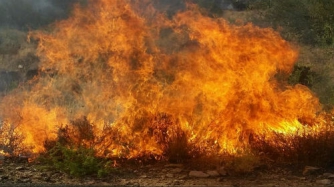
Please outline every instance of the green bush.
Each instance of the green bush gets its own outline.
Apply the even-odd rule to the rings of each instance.
[[[89,175],[93,175],[98,177],[102,177],[112,172],[118,171],[114,168],[113,168],[110,160],[106,158],[101,158],[96,156],[96,150],[94,150],[94,146],[95,138],[93,130],[93,127],[85,117],[72,121],[71,125],[59,129],[58,134],[58,139],[55,141],[49,141],[45,142],[46,153],[42,154],[38,159],[42,164],[46,164],[52,168],[62,171],[72,176],[77,177],[81,177]]]
[[[318,43],[324,45],[333,45],[334,43],[334,13],[333,15],[334,9],[334,1],[330,0],[310,0],[310,2],[307,7],[310,19],[310,22],[312,29],[316,34],[315,36]]]
[[[81,147],[76,148],[64,146],[57,142],[55,146],[49,150],[46,154],[40,157],[39,160],[43,163],[48,165],[58,170],[62,171],[75,177],[81,177],[89,175],[95,175],[93,176],[103,177],[112,172],[116,170],[111,167],[112,163],[106,159],[102,158],[95,157],[95,151],[92,149]]]
[[[249,10],[264,10],[270,8],[272,5],[272,0],[249,0],[248,7]]]
[[[333,23],[334,15],[334,1],[330,0],[272,0],[268,1],[264,0],[252,0],[249,6],[252,9],[266,9],[264,14],[266,20],[272,24],[276,28],[281,30],[284,37],[289,40],[297,40],[303,43],[308,44],[323,46],[333,46],[334,38],[334,21]]]
[[[290,76],[289,75],[288,81],[291,85],[300,84],[307,86],[310,88],[311,88],[317,78],[317,74],[316,73],[312,71],[310,67],[304,66],[295,65],[294,69]]]

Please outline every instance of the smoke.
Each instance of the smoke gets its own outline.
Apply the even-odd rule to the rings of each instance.
[[[11,28],[22,30],[36,29],[62,19],[66,19],[69,15],[72,9],[73,4],[78,3],[82,4],[86,4],[88,0],[0,0],[0,19],[1,25],[0,27]],[[188,0],[190,2],[197,4],[201,7],[205,8],[212,11],[212,9],[219,9],[219,11],[230,9],[234,9],[238,10],[240,7],[244,7],[247,1],[243,0]],[[166,13],[170,17],[179,11],[185,9],[187,0],[159,0],[157,1],[153,1],[155,8]],[[144,5],[146,1],[144,0],[138,2]]]
[[[84,3],[84,0],[0,0],[0,17],[1,27],[10,28],[15,28],[21,30],[35,29],[49,24],[57,20],[63,19],[67,18],[74,3]]]

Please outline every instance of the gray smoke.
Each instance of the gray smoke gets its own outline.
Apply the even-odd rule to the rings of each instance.
[[[78,2],[82,3],[85,0],[0,0],[0,27],[13,28],[22,30],[35,29],[39,27],[44,26],[53,22],[57,20],[65,19],[69,14],[73,4]]]
[[[13,28],[21,30],[35,29],[49,24],[57,20],[66,19],[70,12],[74,3],[86,4],[88,0],[0,0],[0,27]],[[158,10],[166,12],[168,16],[173,16],[177,12],[185,9],[185,2],[189,1],[197,4],[213,12],[217,12],[228,9],[233,9],[237,10],[244,9],[246,5],[249,0],[153,0],[154,5]]]

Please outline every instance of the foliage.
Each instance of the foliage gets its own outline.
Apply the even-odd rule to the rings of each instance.
[[[40,157],[39,160],[43,163],[47,164],[56,169],[67,173],[73,176],[77,177],[81,177],[89,175],[95,175],[99,177],[103,177],[116,169],[111,168],[112,163],[106,159],[95,157],[95,150],[84,147],[80,147],[74,148],[65,146],[57,142],[55,146],[49,150],[46,154]]]
[[[322,1],[317,0],[313,0],[308,7],[309,15],[311,19],[311,24],[312,28],[316,34],[316,41],[321,44],[326,45],[333,45],[334,43],[334,13],[333,15],[334,9],[334,2],[331,0],[320,0]]]
[[[39,159],[42,163],[46,164],[58,170],[60,170],[69,174],[76,177],[82,177],[88,175],[95,175],[99,177],[102,177],[112,172],[116,172],[115,168],[112,168],[112,162],[105,158],[100,158],[96,156],[96,151],[93,146],[95,138],[93,130],[93,127],[85,117],[84,117],[71,122],[71,126],[66,126],[59,129],[58,135],[58,139],[55,141],[51,141],[45,142],[45,146],[47,150],[46,154],[41,155]]]
[[[329,111],[333,109],[334,105],[334,86],[330,85],[331,86],[326,86],[323,91],[324,92],[326,93],[322,94],[322,97],[320,97],[320,100],[323,104],[324,102],[324,109],[328,110]]]
[[[290,84],[294,85],[297,84],[301,84],[309,87],[310,89],[314,83],[316,78],[317,78],[317,74],[316,73],[312,71],[310,67],[304,66],[295,65],[294,69],[290,76],[288,80]]]
[[[276,28],[283,28],[282,33],[284,37],[290,40],[296,39],[303,43],[315,45],[326,46],[332,46],[334,43],[334,16],[332,12],[334,12],[334,1],[328,0],[283,0],[285,1],[277,0],[271,0],[269,4],[262,3],[258,0],[259,1],[253,1],[250,6],[253,8],[267,8],[265,16]]]
[[[249,10],[265,10],[271,7],[272,5],[272,0],[249,0],[248,7]]]

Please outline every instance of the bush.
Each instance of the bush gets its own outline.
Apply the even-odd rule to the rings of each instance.
[[[99,177],[103,177],[115,170],[112,166],[112,163],[106,159],[102,158],[95,157],[95,151],[92,149],[84,147],[78,147],[76,148],[72,147],[68,147],[57,142],[55,146],[49,150],[46,154],[42,155],[39,159],[41,162],[50,166],[55,169],[59,170],[76,177],[81,177],[89,175],[95,175]]]
[[[101,158],[96,156],[96,150],[94,150],[95,136],[94,137],[93,126],[85,117],[72,121],[71,126],[66,126],[59,129],[58,134],[58,139],[55,141],[49,141],[45,142],[46,153],[42,154],[38,159],[42,164],[46,164],[50,166],[55,169],[59,170],[76,177],[81,177],[89,175],[94,175],[100,177],[102,177],[112,172],[117,171],[112,166],[111,161],[105,158]]]
[[[271,7],[272,5],[272,0],[249,0],[248,9],[251,10],[265,10]]]
[[[314,83],[316,78],[317,78],[317,74],[316,73],[312,71],[310,67],[304,66],[295,65],[294,69],[293,71],[289,77],[288,81],[291,85],[300,84],[304,85],[310,88],[311,88]]]
[[[328,0],[271,0],[266,13],[266,18],[277,28],[283,27],[284,29],[282,33],[284,37],[290,40],[292,39],[296,39],[303,43],[315,45],[326,46],[333,46],[334,38],[334,21],[333,23],[334,16],[332,12],[334,12],[334,1]],[[255,2],[259,4],[256,0]]]
[[[334,43],[334,21],[333,23],[334,17],[333,13],[334,11],[334,2],[331,0],[316,0],[318,1],[312,0],[314,1],[310,1],[310,3],[307,8],[308,8],[309,15],[312,29],[317,34],[315,35],[317,43],[324,45],[331,45],[331,47]]]
[[[17,127],[5,121],[4,122],[0,122],[0,155],[1,153],[1,152],[9,156],[13,157],[17,157],[21,154],[26,155],[28,155],[29,151],[29,147],[22,147],[23,143],[24,137],[21,132],[17,130]]]

